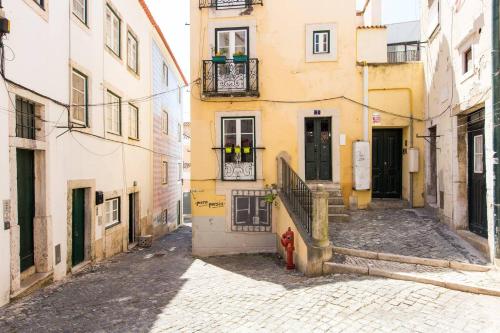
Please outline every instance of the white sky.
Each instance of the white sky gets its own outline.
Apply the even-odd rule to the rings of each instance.
[[[163,32],[175,55],[182,69],[184,74],[188,80],[190,75],[189,66],[190,61],[189,54],[190,39],[189,26],[185,24],[189,22],[189,4],[190,0],[146,0],[146,2]],[[420,8],[420,0],[382,0],[382,23],[387,24],[415,20],[419,18]],[[189,111],[189,96],[185,94],[185,110]],[[357,0],[357,7],[361,7],[366,0]],[[286,1],[284,0],[267,0],[270,1]]]

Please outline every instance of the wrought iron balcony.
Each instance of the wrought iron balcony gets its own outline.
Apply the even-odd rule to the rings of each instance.
[[[259,97],[258,69],[259,59],[249,59],[246,61],[236,61],[232,59],[228,59],[223,62],[216,62],[212,60],[207,60],[203,61],[203,81],[202,86],[204,95],[211,97]]]
[[[263,5],[263,0],[200,0],[199,4],[199,8],[208,8],[223,9],[227,9],[244,8],[255,5]]]
[[[420,50],[407,50],[405,51],[388,51],[388,63],[401,63],[415,61],[420,61]]]

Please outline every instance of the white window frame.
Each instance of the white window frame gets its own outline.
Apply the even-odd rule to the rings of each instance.
[[[473,72],[474,64],[474,53],[472,45],[470,45],[470,46],[466,48],[462,54],[462,74],[465,76],[469,75]],[[470,63],[468,60],[466,55],[470,54]]]
[[[73,5],[72,11],[75,16],[83,23],[87,26],[87,22],[88,18],[87,17],[88,13],[87,4],[87,0],[72,0],[72,7]],[[81,9],[81,12],[76,9]]]
[[[168,124],[169,116],[167,111],[165,110],[162,111],[161,120],[161,128],[163,133],[167,135],[169,134],[169,128]]]
[[[249,42],[249,27],[239,27],[237,28],[230,28],[232,29],[220,28],[216,29],[217,50],[215,51],[219,52],[221,51],[221,47],[220,43],[221,39],[221,35],[228,34],[229,38],[229,41],[227,46],[224,47],[227,48],[225,56],[232,59],[237,47],[241,48],[242,46],[244,49],[244,55],[249,55],[249,48],[248,50]],[[243,45],[236,46],[236,32],[244,32],[245,37]]]
[[[86,125],[88,124],[87,115],[88,117],[88,77],[77,70],[73,69],[72,72],[71,85],[72,89],[71,96],[72,101],[71,112],[71,118],[73,122],[75,122]],[[74,83],[75,76],[80,77],[78,78],[83,79],[84,85],[83,92],[75,87],[75,81]],[[75,116],[75,112],[79,112],[80,110],[83,114],[83,120]],[[76,93],[83,95],[81,99],[82,101],[74,99]]]
[[[256,144],[256,119],[253,117],[222,117],[222,126],[221,130],[222,136],[222,147],[225,147],[226,135],[236,135],[236,142],[235,147],[239,146],[243,154],[243,149],[242,145],[241,140],[242,135],[247,135],[252,134],[252,139],[253,145],[252,149],[255,150]],[[251,174],[246,177],[230,175],[225,174],[226,169],[227,168],[223,167],[223,176],[222,180],[226,181],[241,180],[256,181],[256,164],[257,154],[253,151],[253,162],[226,162],[226,156],[223,148],[222,155],[223,166],[229,165],[233,165],[244,170],[243,166],[248,163],[253,163]],[[251,120],[253,132],[251,133],[242,133],[241,128],[241,120]],[[236,121],[236,133],[225,133],[225,121]],[[228,169],[234,169],[233,167]]]
[[[137,38],[129,29],[127,32],[127,62],[128,68],[136,74],[140,73],[139,72],[139,43]],[[135,42],[135,50],[134,47],[133,42],[134,44]]]
[[[121,20],[117,13],[111,8],[109,4],[106,5],[105,22],[105,41],[106,45],[116,56],[121,57]],[[115,24],[119,25],[118,26],[118,31],[114,31]]]
[[[162,161],[162,183],[163,185],[167,185],[168,183],[168,161]]]
[[[107,132],[118,135],[121,135],[121,128],[122,124],[121,117],[121,97],[109,90],[107,90],[106,93],[106,128]]]
[[[131,138],[137,140],[139,139],[139,108],[134,105],[129,103],[128,108],[129,106],[129,138]]]
[[[162,80],[166,87],[167,86],[168,88],[169,82],[169,77],[168,79],[169,73],[169,69],[166,63],[167,62],[163,62],[162,75]]]
[[[36,4],[43,10],[45,10],[46,2],[48,0],[33,0],[35,4]]]
[[[120,197],[114,197],[116,198],[112,198],[105,201],[105,229],[110,228],[121,223],[120,221],[121,217],[121,209],[120,204],[121,202]]]
[[[473,150],[474,162],[474,173],[479,174],[483,174],[484,172],[484,137],[481,133],[481,135],[478,135],[474,136],[473,144],[474,144]]]
[[[330,34],[331,34],[330,30],[324,30],[320,31],[313,31],[313,54],[329,54],[331,49],[330,45],[331,41]],[[325,39],[326,36],[326,41]]]

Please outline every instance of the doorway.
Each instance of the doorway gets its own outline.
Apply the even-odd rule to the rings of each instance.
[[[434,126],[429,129],[429,140],[430,148],[429,161],[430,165],[429,176],[429,181],[427,185],[427,193],[428,203],[433,204],[437,204],[437,188],[438,184],[437,173],[437,128],[438,127]]]
[[[76,266],[81,263],[85,260],[85,189],[83,188],[73,189],[72,212],[72,267]]]
[[[305,118],[305,175],[306,181],[332,181],[332,161],[331,118]]]
[[[468,116],[467,138],[468,146],[468,201],[469,223],[469,230],[487,239],[486,190],[485,159],[484,152],[484,109]]]
[[[374,129],[372,141],[372,177],[373,183],[372,198],[401,198],[402,192],[402,129]]]
[[[35,203],[35,190],[34,151],[30,150],[16,149],[17,171],[17,189],[18,223],[20,230],[20,267],[21,273],[34,265],[34,231]]]
[[[137,205],[137,193],[130,193],[129,196],[129,244],[132,244],[136,242],[137,230],[137,212],[138,214]]]

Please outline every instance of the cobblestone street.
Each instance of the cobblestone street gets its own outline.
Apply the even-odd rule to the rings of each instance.
[[[427,211],[423,209],[379,209],[375,210],[363,210],[352,212],[351,222],[345,223],[330,223],[330,238],[335,246],[365,250],[426,258],[451,260],[468,263],[485,264],[486,262],[482,254],[454,233],[444,224],[439,222]]]
[[[192,332],[197,331],[214,332],[307,332],[311,331],[362,332],[386,331],[411,332],[497,332],[500,325],[500,298],[462,293],[423,284],[351,275],[339,275],[308,279],[296,273],[285,272],[277,259],[270,255],[246,255],[212,258],[205,260],[193,259],[190,254],[191,228],[186,226],[156,242],[152,248],[120,255],[61,283],[54,284],[27,297],[0,309],[0,332]]]

